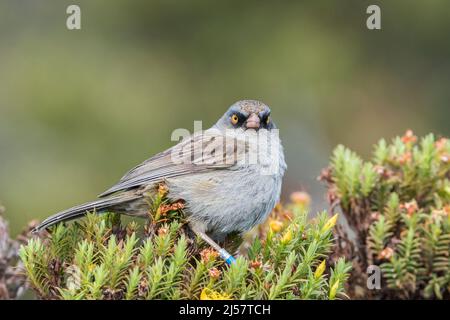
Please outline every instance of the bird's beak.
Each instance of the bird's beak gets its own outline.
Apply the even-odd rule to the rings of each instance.
[[[260,119],[258,115],[254,113],[252,113],[248,118],[245,124],[246,128],[249,129],[253,129],[258,130],[260,127]]]

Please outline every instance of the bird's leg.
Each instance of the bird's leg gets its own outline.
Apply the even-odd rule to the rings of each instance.
[[[212,247],[216,250],[217,250],[221,258],[229,265],[234,264],[236,261],[234,257],[228,252],[214,241],[208,235],[202,231],[200,231],[193,229],[194,232]]]

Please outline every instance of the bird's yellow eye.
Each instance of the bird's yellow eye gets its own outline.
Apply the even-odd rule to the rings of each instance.
[[[234,113],[231,117],[231,122],[234,126],[235,125],[237,124],[239,119],[237,115],[235,114]]]
[[[266,120],[266,124],[269,124],[271,120],[270,117],[271,116],[267,116]]]

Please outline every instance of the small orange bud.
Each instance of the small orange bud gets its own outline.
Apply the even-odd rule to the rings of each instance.
[[[374,168],[375,171],[378,175],[383,176],[386,170],[387,169],[383,166],[379,165],[375,165]]]
[[[372,212],[371,212],[370,216],[372,220],[378,220],[380,216],[380,213],[376,211]]]
[[[435,142],[435,146],[438,152],[441,152],[445,150],[446,145],[448,141],[446,138],[441,138]]]
[[[262,262],[257,260],[252,261],[250,263],[250,267],[254,269],[258,269],[262,266]]]
[[[296,191],[298,192],[293,192],[290,196],[290,198],[293,203],[298,205],[309,206],[311,202],[311,198],[309,194],[305,192],[301,191]]]
[[[379,165],[375,165],[374,167],[375,171],[381,178],[386,179],[387,179],[393,176],[393,172],[387,168],[383,166]]]
[[[393,256],[394,252],[394,250],[392,248],[388,247],[386,247],[379,253],[378,258],[380,260],[388,260]]]
[[[409,152],[406,152],[398,157],[398,162],[403,165],[410,162],[412,159],[412,153],[408,151]]]
[[[158,235],[161,236],[166,235],[168,233],[169,229],[166,227],[160,227],[158,230]]]
[[[215,268],[212,268],[208,270],[209,274],[212,279],[216,280],[221,276],[222,272],[218,269],[214,267]]]
[[[417,203],[415,199],[414,199],[409,202],[407,202],[401,205],[400,207],[403,209],[405,209],[408,215],[411,216],[418,211],[419,208]]]
[[[215,261],[219,254],[218,252],[211,248],[206,248],[200,252],[201,260],[204,264]]]
[[[414,135],[413,131],[409,129],[409,130],[406,131],[404,135],[401,139],[403,143],[407,144],[408,143],[415,143],[417,141],[417,137]]]
[[[445,205],[443,209],[446,215],[449,216],[450,216],[450,203],[449,205]]]
[[[171,204],[161,204],[159,208],[157,209],[159,210],[161,215],[165,216],[169,211],[176,211],[184,208],[185,206],[183,202],[179,201]]]

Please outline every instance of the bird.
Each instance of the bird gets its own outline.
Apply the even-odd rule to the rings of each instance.
[[[231,232],[245,233],[266,219],[280,198],[283,177],[287,168],[283,149],[277,128],[271,117],[271,108],[259,100],[240,100],[231,105],[228,109],[211,128],[188,135],[180,142],[168,149],[155,155],[127,172],[115,185],[99,195],[99,199],[73,207],[50,216],[35,228],[35,232],[48,228],[57,223],[82,217],[88,212],[113,212],[130,216],[147,217],[149,208],[147,193],[155,189],[159,184],[164,183],[168,189],[167,198],[171,201],[183,201],[187,220],[192,231],[216,249],[228,263],[235,261],[233,256],[218,244]]]

